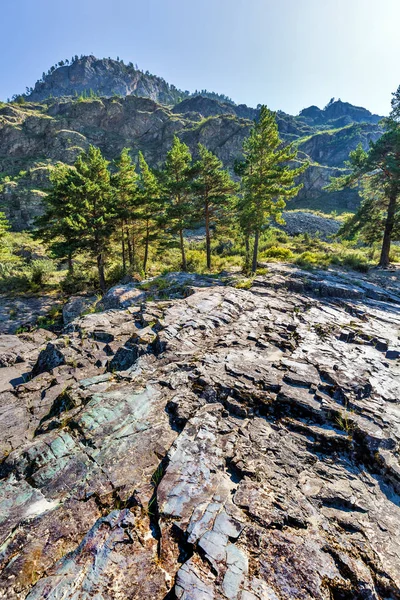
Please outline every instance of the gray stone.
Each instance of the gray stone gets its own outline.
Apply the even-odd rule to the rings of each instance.
[[[136,305],[145,299],[145,294],[142,290],[138,289],[137,284],[131,283],[126,284],[120,284],[113,287],[107,291],[101,302],[102,306],[104,310],[115,309],[124,309]]]
[[[386,358],[377,341],[386,340],[389,349],[397,350],[400,321],[396,282],[371,275],[376,295],[392,294],[392,301],[373,298],[363,276],[356,286],[364,291],[361,298],[322,296],[306,283],[309,274],[291,266],[273,265],[265,276],[257,277],[250,291],[231,287],[225,278],[192,289],[173,299],[148,302],[133,312],[118,309],[80,316],[57,337],[46,340],[46,332],[29,333],[16,348],[24,360],[0,371],[37,362],[30,380],[0,394],[0,568],[0,596],[11,600],[62,597],[147,598],[163,600],[169,595],[186,600],[220,599],[245,600],[326,600],[330,597],[395,598],[400,595],[399,470],[400,418],[398,407],[400,369],[398,361]],[[348,286],[347,274],[334,271],[328,276]],[[126,371],[106,372],[114,359],[122,368],[134,362]],[[10,346],[6,344],[5,362],[14,360]],[[296,281],[301,292],[287,291],[291,281]],[[341,340],[341,332],[355,332],[350,341]]]
[[[83,313],[97,301],[97,297],[95,296],[90,297],[78,296],[72,296],[68,301],[63,307],[62,313],[63,315],[63,321],[64,325],[67,325],[73,321]]]

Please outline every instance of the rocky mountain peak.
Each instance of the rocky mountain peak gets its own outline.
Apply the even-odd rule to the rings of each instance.
[[[92,55],[80,57],[76,56],[69,60],[61,61],[42,74],[42,78],[36,82],[34,88],[27,88],[25,99],[34,102],[40,102],[50,98],[85,96],[96,96],[106,97],[135,95],[148,98],[165,105],[174,105],[186,98],[199,97],[205,97],[215,101],[235,106],[234,101],[224,95],[206,90],[196,91],[192,94],[188,91],[182,91],[172,84],[167,83],[164,78],[158,76],[142,70],[131,62],[127,63],[119,59],[104,58],[99,59]]]
[[[299,116],[305,119],[310,125],[325,125],[334,124],[337,126],[344,126],[351,123],[370,123],[375,124],[379,122],[383,117],[372,113],[368,110],[362,107],[355,106],[349,103],[339,100],[332,99],[323,110],[314,105],[300,111]]]
[[[163,78],[153,75],[148,71],[144,72],[132,63],[126,64],[122,61],[109,58],[99,59],[92,55],[76,57],[70,61],[62,61],[45,73],[26,97],[35,102],[44,100],[51,97],[73,96],[92,93],[107,97],[118,95],[124,96],[131,95],[143,96],[164,104],[174,104],[185,96],[185,92],[180,91],[173,85],[168,84]]]

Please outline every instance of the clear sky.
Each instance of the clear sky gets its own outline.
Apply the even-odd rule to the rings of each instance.
[[[1,33],[0,38],[0,99],[5,99],[30,87],[54,63],[77,54],[93,54],[99,57],[119,57],[164,78],[183,90],[206,89],[226,94],[238,102],[254,106],[260,103],[295,114],[305,107],[314,104],[323,107],[333,96],[366,107],[379,114],[388,114],[391,94],[400,83],[400,0],[200,0],[4,0],[0,0]]]

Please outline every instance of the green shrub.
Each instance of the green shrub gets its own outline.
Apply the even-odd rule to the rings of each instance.
[[[306,268],[311,268],[319,266],[326,266],[329,264],[330,260],[327,253],[306,251],[296,258],[295,263],[300,266]]]
[[[120,263],[118,263],[114,265],[107,272],[107,277],[106,277],[108,286],[109,285],[114,285],[120,281],[127,273],[127,271],[124,272],[123,265]]]
[[[358,252],[352,252],[354,253],[349,253],[343,256],[342,260],[342,264],[351,268],[359,271],[365,273],[369,271],[369,265],[367,260],[365,256]]]
[[[95,269],[85,270],[81,269],[77,270],[73,273],[67,273],[66,277],[60,282],[61,290],[67,294],[72,294],[81,292],[85,291],[89,289],[96,289],[98,285],[97,273]]]
[[[29,266],[28,270],[30,275],[30,279],[32,283],[36,286],[40,286],[49,281],[52,273],[56,270],[55,264],[53,260],[47,259],[38,259],[32,261]]]
[[[253,281],[253,279],[251,278],[246,278],[248,279],[244,279],[237,281],[234,285],[234,287],[238,289],[250,289],[252,285]]]
[[[290,261],[294,259],[294,254],[289,248],[280,246],[271,246],[262,254],[262,258],[269,259],[273,259],[279,261]]]

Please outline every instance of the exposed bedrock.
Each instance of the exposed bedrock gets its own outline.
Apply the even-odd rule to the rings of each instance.
[[[39,342],[30,381],[1,394],[0,598],[38,600],[81,599],[228,600],[400,599],[400,477],[399,454],[400,426],[400,303],[395,282],[351,281],[343,274],[307,274],[291,267],[271,266],[267,275],[255,279],[249,291],[199,277],[196,287],[182,288],[181,299],[150,301],[140,297],[138,305],[86,315],[71,322],[59,338]]]

